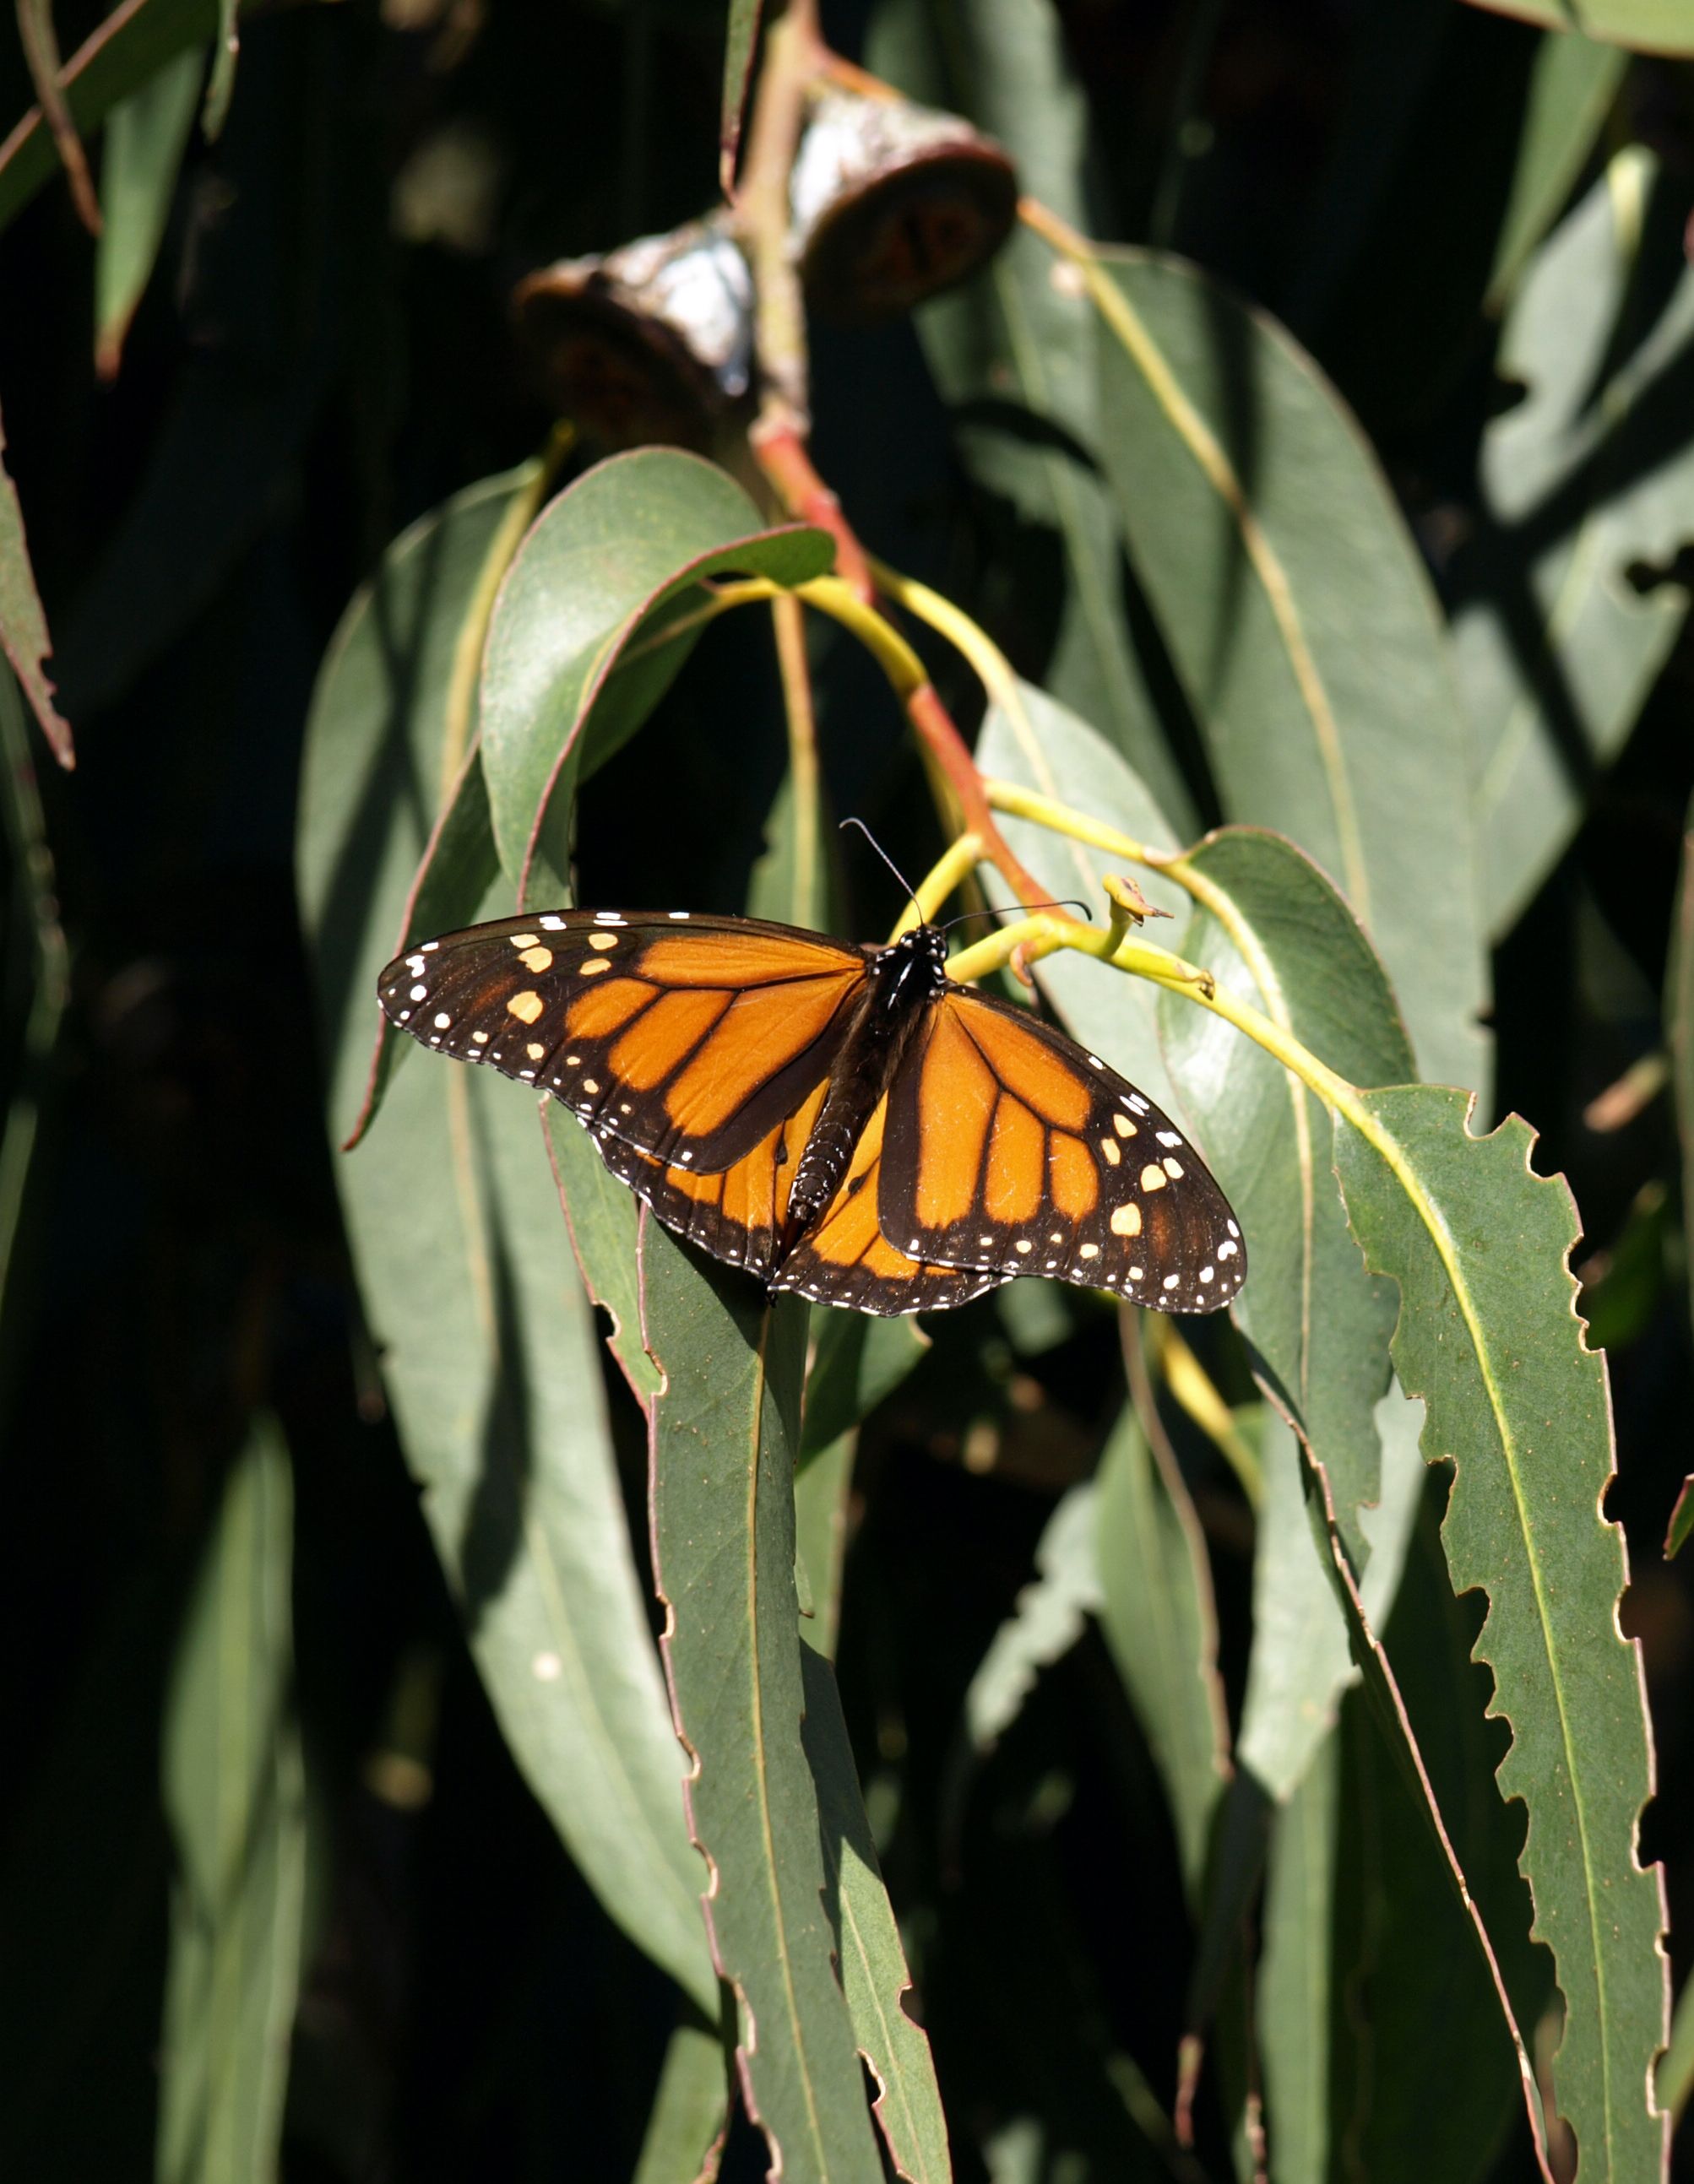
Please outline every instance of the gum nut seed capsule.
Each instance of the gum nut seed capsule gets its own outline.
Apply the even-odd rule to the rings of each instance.
[[[517,285],[513,299],[521,335],[554,404],[589,436],[612,449],[661,442],[707,450],[747,399],[751,377],[752,291],[746,264],[737,245],[718,220],[707,220],[629,243],[607,255],[562,261],[532,273]]]
[[[1016,170],[1006,152],[961,119],[906,103],[831,91],[814,103],[793,171],[791,196],[795,245],[808,302],[819,315],[842,323],[868,325],[891,320],[967,278],[997,252],[1015,220],[1018,192]]]

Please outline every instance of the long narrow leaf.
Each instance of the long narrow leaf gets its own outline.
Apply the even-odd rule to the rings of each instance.
[[[1551,1947],[1568,2014],[1554,2074],[1559,2111],[1570,2121],[1591,2176],[1619,2181],[1653,2175],[1665,2143],[1666,2122],[1648,2104],[1651,2060],[1665,2037],[1668,2005],[1661,1880],[1635,1863],[1636,1828],[1650,1786],[1646,1726],[1637,1650],[1619,1635],[1615,1612],[1624,1575],[1620,1536],[1600,1513],[1613,1466],[1604,1359],[1585,1348],[1566,1261],[1578,1233],[1568,1190],[1529,1168],[1530,1133],[1515,1117],[1481,1140],[1466,1132],[1462,1095],[1417,1086],[1363,1095],[1368,1128],[1338,1129],[1337,1162],[1352,1222],[1373,1270],[1395,1276],[1403,1300],[1393,1351],[1402,1384],[1428,1404],[1425,1456],[1452,1459],[1457,1472],[1443,1536],[1455,1588],[1483,1587],[1490,1607],[1477,1649],[1496,1673],[1495,1710],[1509,1722],[1513,1742],[1499,1774],[1503,1794],[1523,1799],[1529,1818],[1521,1864],[1534,1896],[1536,1935]]]
[[[290,1589],[293,1552],[293,1493],[288,1454],[274,1421],[258,1420],[232,1474],[203,1562],[177,1651],[164,1731],[163,1791],[177,1855],[163,2042],[157,2174],[161,2184],[266,2184],[276,2174],[301,1950],[305,1867],[305,1782],[299,1726],[294,1715]]]
[[[102,378],[115,377],[130,324],[152,272],[164,236],[199,94],[204,63],[200,51],[191,47],[177,55],[114,110],[108,122],[101,173],[102,231],[97,251],[95,280],[96,365]]]
[[[824,1911],[818,1796],[802,1745],[803,1646],[797,1631],[791,1481],[803,1366],[805,1309],[791,1300],[770,1312],[736,1274],[705,1275],[656,1222],[642,1220],[644,1341],[666,1379],[652,1406],[650,1447],[656,1582],[668,1609],[664,1651],[676,1725],[693,1758],[686,1790],[690,1829],[711,1869],[707,1914],[717,1967],[737,1997],[739,2063],[749,2109],[765,2133],[777,2173],[875,2184],[881,2171],[861,2086],[853,2025],[832,1960],[835,1942]]]

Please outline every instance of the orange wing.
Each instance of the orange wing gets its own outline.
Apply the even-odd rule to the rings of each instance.
[[[383,972],[378,991],[386,1014],[422,1043],[462,1059],[485,1062],[559,1099],[605,1142],[617,1141],[674,1167],[721,1174],[749,1156],[826,1077],[860,986],[867,955],[801,929],[746,918],[573,910],[496,922],[419,944]]]
[[[1245,1247],[1227,1202],[1197,1153],[1160,1110],[1101,1061],[1037,1017],[962,987],[949,985],[936,1000],[926,1032],[903,1064],[890,1090],[876,1211],[881,1231],[912,1257],[998,1277],[1029,1273],[1111,1290],[1167,1312],[1214,1312],[1232,1301],[1246,1275]]]

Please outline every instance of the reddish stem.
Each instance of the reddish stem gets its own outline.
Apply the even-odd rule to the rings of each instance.
[[[987,855],[1020,902],[1027,907],[1050,901],[1052,890],[1043,887],[1015,855],[998,827],[973,757],[932,684],[926,682],[910,693],[905,703],[908,715],[934,762],[956,797],[964,828],[978,835]]]
[[[830,532],[836,543],[836,572],[865,605],[875,604],[875,588],[865,554],[841,510],[839,498],[817,473],[803,437],[790,419],[776,416],[761,419],[752,428],[748,437],[756,459],[785,506],[797,517]]]

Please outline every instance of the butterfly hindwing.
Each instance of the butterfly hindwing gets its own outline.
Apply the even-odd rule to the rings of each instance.
[[[1193,1147],[1160,1110],[1104,1064],[1036,1017],[959,986],[942,991],[892,1084],[879,1190],[881,1227],[912,1256],[959,1268],[1042,1275],[1110,1290],[1170,1312],[1218,1310],[1238,1291],[1245,1270],[1244,1247],[1227,1202]]]
[[[383,1010],[422,1043],[459,1058],[484,1062],[556,1098],[595,1131],[678,1167],[722,1173],[751,1153],[826,1077],[863,975],[866,954],[796,928],[752,919],[567,910],[496,922],[418,944],[388,967],[378,983]]]

